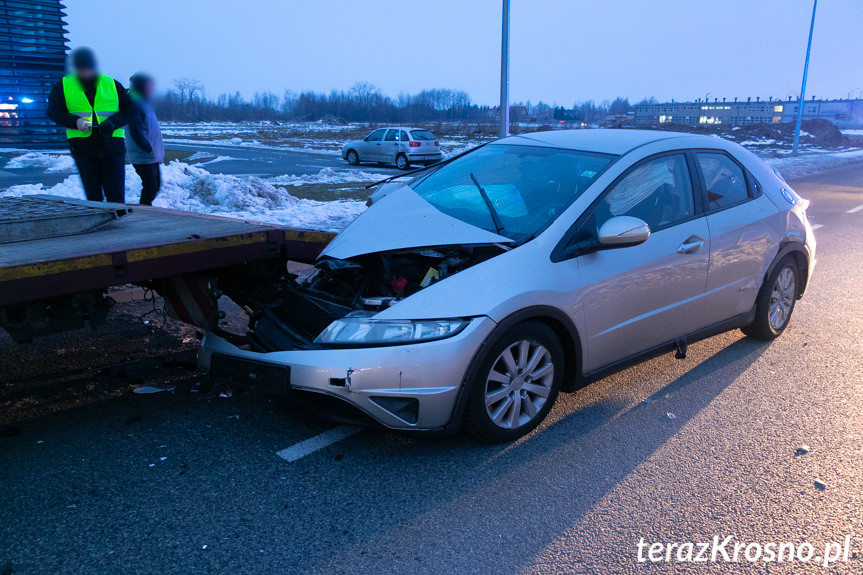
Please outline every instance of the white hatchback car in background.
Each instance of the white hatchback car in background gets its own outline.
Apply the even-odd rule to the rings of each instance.
[[[357,409],[386,427],[408,430],[456,429],[463,424],[483,441],[509,441],[530,432],[545,418],[560,390],[569,391],[640,359],[674,349],[682,358],[691,342],[735,327],[763,341],[778,337],[788,325],[796,301],[803,294],[815,264],[815,240],[805,212],[808,205],[769,166],[737,144],[709,136],[638,130],[577,130],[509,136],[432,167],[406,183],[383,184],[373,205],[327,246],[313,270],[283,277],[278,300],[257,315],[246,345],[238,346],[213,332],[205,335],[199,360],[217,382],[245,385],[279,393],[311,392]]]
[[[433,133],[425,129],[405,127],[386,127],[374,131],[363,139],[346,143],[342,149],[342,157],[351,165],[357,165],[363,162],[371,162],[395,164],[399,169],[406,170],[413,164],[429,165],[438,162],[442,159],[439,142]]]

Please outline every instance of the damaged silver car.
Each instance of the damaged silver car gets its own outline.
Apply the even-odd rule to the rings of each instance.
[[[560,391],[570,391],[612,371],[659,352],[674,351],[682,358],[691,342],[736,327],[759,339],[774,339],[787,328],[796,300],[803,295],[815,262],[815,240],[805,212],[807,204],[763,162],[738,145],[717,138],[677,133],[628,130],[549,131],[505,138],[425,170],[406,183],[386,183],[375,193],[373,205],[327,246],[314,267],[294,267],[278,285],[278,295],[255,319],[246,350],[213,333],[205,335],[199,362],[219,379],[283,393],[296,390],[321,394],[390,428],[406,430],[453,430],[463,426],[483,441],[509,441],[530,432],[546,417]]]

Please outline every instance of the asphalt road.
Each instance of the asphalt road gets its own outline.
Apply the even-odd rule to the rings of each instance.
[[[359,169],[380,173],[396,175],[400,171],[393,166],[373,164],[362,164],[358,167],[351,166],[338,155],[296,151],[288,151],[276,149],[213,145],[203,143],[199,144],[181,144],[169,142],[165,144],[168,149],[210,153],[227,159],[206,163],[202,166],[212,173],[253,175],[261,177],[273,177],[285,174],[299,175],[316,174],[322,169],[328,168],[336,170]]]
[[[65,361],[83,364],[59,404],[53,395],[4,390],[0,456],[0,572],[29,573],[471,573],[481,574],[694,572],[789,573],[860,573],[863,568],[863,343],[863,289],[859,262],[863,249],[863,210],[847,213],[863,203],[863,164],[792,182],[799,193],[809,199],[819,245],[816,273],[785,334],[771,344],[751,341],[735,331],[690,346],[687,360],[662,356],[559,398],[547,421],[528,437],[509,445],[487,447],[462,436],[433,440],[366,429],[288,463],[276,453],[335,428],[289,403],[248,394],[209,398],[198,390],[199,375],[177,360],[160,363],[159,354],[174,341],[178,348],[192,349],[188,331],[166,332],[136,324],[139,336],[126,336],[122,354],[142,355],[146,361],[112,356],[111,341],[66,335],[59,356],[48,345],[19,351],[0,340],[0,374],[16,370],[16,385],[25,386],[39,354],[58,371]],[[824,568],[811,563],[701,564],[687,565],[638,563],[639,539],[649,542],[700,542],[730,535],[743,542],[810,542],[820,557],[824,544],[851,536],[848,560]],[[177,385],[174,394],[135,395],[129,389],[140,381]],[[85,366],[122,364],[96,373]],[[805,455],[794,454],[802,444],[810,447]]]

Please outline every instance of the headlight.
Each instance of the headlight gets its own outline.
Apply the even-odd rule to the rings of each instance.
[[[376,320],[364,314],[351,314],[333,322],[315,339],[316,343],[346,345],[374,345],[401,344],[435,340],[453,336],[462,330],[470,321],[463,319],[417,320]]]

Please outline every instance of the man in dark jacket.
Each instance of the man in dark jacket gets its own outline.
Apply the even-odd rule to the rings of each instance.
[[[49,96],[47,113],[50,119],[65,128],[71,151],[80,175],[87,200],[125,203],[125,151],[123,126],[127,125],[132,113],[132,103],[126,91],[120,83],[98,72],[95,56],[91,49],[82,47],[72,51],[70,58],[73,73],[67,75],[54,86]]]
[[[161,133],[156,115],[152,105],[152,98],[155,88],[155,82],[149,75],[137,73],[131,77],[129,94],[134,106],[134,115],[127,129],[125,139],[127,158],[143,181],[140,204],[151,205],[159,191],[161,183],[160,166],[164,160],[164,151]]]

